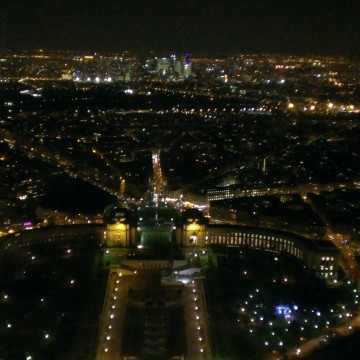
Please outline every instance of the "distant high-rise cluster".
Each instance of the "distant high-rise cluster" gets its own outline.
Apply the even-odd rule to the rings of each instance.
[[[183,59],[179,59],[176,55],[172,55],[169,57],[156,58],[156,74],[160,76],[176,80],[177,79],[184,79],[189,78],[192,74],[192,69],[188,54]]]
[[[116,81],[121,81],[128,82],[136,80],[147,79],[185,80],[190,78],[193,74],[192,69],[192,62],[187,54],[183,57],[174,54],[169,56],[157,57],[149,57],[145,59],[129,56],[128,54],[108,56],[104,56],[97,54],[89,56],[76,56],[71,60],[75,62],[70,70],[64,70],[62,74],[62,79],[73,80],[79,82],[110,83]]]

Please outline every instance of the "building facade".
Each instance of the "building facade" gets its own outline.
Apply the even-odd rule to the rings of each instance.
[[[204,217],[200,211],[191,209],[183,212],[177,225],[172,227],[174,231],[169,231],[169,238],[167,242],[182,247],[212,247],[221,246],[231,248],[245,247],[292,256],[302,262],[314,275],[325,280],[330,283],[336,281],[339,267],[339,253],[331,241],[308,239],[293,233],[269,229],[225,224],[217,225],[209,224],[208,219]],[[104,211],[104,220],[107,225],[77,225],[55,226],[32,230],[26,230],[0,238],[0,252],[10,251],[40,243],[83,240],[87,239],[95,241],[107,248],[131,248],[139,245],[139,230],[137,222],[127,209],[113,206]]]

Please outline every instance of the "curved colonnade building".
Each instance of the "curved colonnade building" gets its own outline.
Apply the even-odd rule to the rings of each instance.
[[[94,360],[139,359],[151,354],[152,358],[178,360],[187,358],[195,360],[213,360],[213,348],[206,306],[206,301],[201,278],[194,276],[190,282],[162,282],[160,269],[165,268],[174,270],[180,266],[176,262],[190,270],[191,265],[184,259],[187,249],[204,251],[207,247],[213,255],[224,253],[222,249],[250,248],[292,256],[303,263],[304,267],[314,274],[330,283],[336,281],[339,257],[336,247],[329,241],[307,239],[294,234],[268,229],[229,225],[211,225],[201,212],[194,210],[179,211],[166,208],[141,208],[135,215],[127,209],[112,205],[104,211],[104,224],[95,224],[52,226],[10,234],[0,238],[0,261],[10,253],[26,253],[27,247],[57,243],[65,247],[78,243],[87,244],[95,249],[96,244],[102,247],[100,258],[106,253],[110,257],[121,259],[117,266],[109,263],[108,281],[99,324],[97,336],[92,349]],[[139,343],[134,344],[125,331],[130,327],[134,328]],[[130,249],[140,249],[138,258],[126,257],[136,253]],[[180,334],[182,340],[175,345],[172,340]],[[179,258],[173,256],[177,251]],[[150,248],[149,255],[146,248]]]
[[[149,239],[159,238],[163,242],[184,247],[222,247],[233,248],[244,247],[285,254],[292,256],[303,262],[304,266],[317,276],[324,279],[328,282],[336,281],[338,272],[339,254],[336,248],[330,241],[308,239],[292,233],[269,229],[224,224],[220,225],[208,224],[208,219],[204,217],[201,212],[193,210],[187,210],[177,216],[173,208],[168,214],[168,219],[164,214],[158,214],[154,209],[154,215],[150,222],[144,223],[142,218],[135,218],[128,209],[114,206],[104,214],[104,225],[93,224],[54,226],[31,230],[27,230],[4,236],[0,239],[0,252],[12,250],[33,245],[39,243],[64,242],[88,239],[97,241],[107,248],[128,248],[149,246]]]

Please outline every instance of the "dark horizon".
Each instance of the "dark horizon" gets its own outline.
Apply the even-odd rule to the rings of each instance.
[[[16,54],[21,53],[37,53],[41,52],[48,53],[56,52],[63,53],[67,52],[81,55],[92,55],[97,54],[103,56],[108,56],[126,53],[136,56],[149,56],[152,52],[154,56],[163,56],[165,57],[171,54],[180,55],[190,54],[190,58],[200,58],[205,57],[210,59],[225,58],[233,56],[277,56],[310,57],[314,56],[334,58],[338,57],[350,60],[360,60],[360,53],[345,54],[333,54],[323,53],[307,52],[299,53],[266,51],[254,51],[232,52],[231,51],[217,52],[212,53],[203,51],[204,52],[198,51],[191,52],[184,50],[166,49],[156,50],[152,49],[146,50],[118,49],[110,49],[112,50],[103,49],[67,48],[0,48],[0,53],[12,53]]]
[[[358,24],[360,5],[358,1],[316,0],[237,0],[204,0],[195,2],[190,0],[179,2],[160,0],[150,3],[139,0],[117,2],[109,0],[88,2],[80,0],[75,3],[67,0],[59,1],[42,1],[40,5],[34,0],[21,1],[16,0],[0,5],[0,48],[16,50],[48,49],[60,50],[118,52],[122,49],[134,52],[148,51],[163,52],[220,53],[279,53],[297,55],[305,54],[355,56],[360,56],[360,28]]]

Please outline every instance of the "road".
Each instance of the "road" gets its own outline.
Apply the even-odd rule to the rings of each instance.
[[[211,341],[209,329],[205,299],[201,280],[195,280],[195,282],[184,285],[183,294],[185,315],[186,331],[188,354],[188,358],[192,360],[212,360]]]
[[[6,130],[0,129],[0,137],[4,138],[6,141],[14,146],[30,159],[37,158],[37,159],[55,166],[62,170],[66,174],[74,178],[78,178],[113,195],[117,195],[117,190],[110,185],[109,178],[109,174],[101,174],[95,169],[82,163],[75,161],[68,156],[60,155],[51,149],[39,144],[34,144],[30,139],[15,133],[12,133]]]
[[[323,347],[330,343],[329,339],[331,338],[331,335],[322,334],[305,342],[301,345],[299,347],[293,348],[286,352],[286,354],[290,359],[295,358],[301,358],[305,357],[309,355],[314,351]],[[346,336],[352,333],[356,328],[360,328],[360,314],[345,323],[337,327],[333,328],[331,332],[339,336]]]
[[[133,281],[137,273],[128,271],[121,269],[113,270],[109,275],[107,291],[105,297],[103,309],[100,321],[100,328],[97,341],[97,347],[95,360],[118,360],[122,359],[122,345],[123,333],[125,329],[125,319],[128,291],[129,287]]]
[[[163,196],[163,180],[161,168],[160,154],[160,150],[153,150],[152,153],[152,159],[154,178],[154,201],[157,206],[159,202]]]

